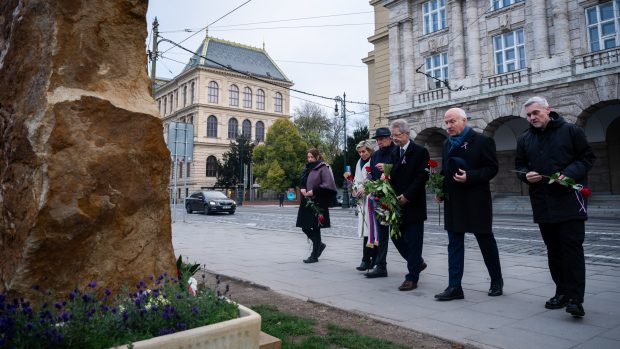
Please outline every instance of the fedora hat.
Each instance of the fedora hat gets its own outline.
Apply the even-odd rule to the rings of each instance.
[[[389,137],[391,134],[389,128],[385,127],[380,127],[375,130],[375,135],[371,138],[375,139],[381,137]]]

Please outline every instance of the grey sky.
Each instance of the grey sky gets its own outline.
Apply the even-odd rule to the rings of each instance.
[[[372,48],[367,39],[374,31],[372,8],[367,0],[254,0],[209,27],[209,35],[222,39],[262,48],[263,42],[269,55],[295,84],[296,89],[332,98],[345,92],[349,101],[368,102],[367,68],[361,61]],[[178,43],[192,34],[183,29],[199,30],[246,1],[242,0],[223,1],[219,0],[150,0],[147,16],[150,46],[152,21],[154,17],[158,17],[160,36]],[[159,47],[165,58],[158,61],[157,77],[171,77],[177,75],[191,55],[177,48],[170,49],[171,45],[162,42]],[[291,113],[305,99],[322,104],[333,116],[334,101],[311,97],[291,92]],[[181,44],[192,51],[196,49],[206,34],[202,31]],[[362,112],[347,121],[353,123],[361,119],[367,119],[363,106],[348,104],[347,109]]]

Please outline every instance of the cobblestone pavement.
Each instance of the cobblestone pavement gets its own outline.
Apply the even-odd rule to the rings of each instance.
[[[286,206],[282,208],[275,206],[240,206],[234,215],[223,214],[205,215],[197,213],[191,214],[186,214],[182,207],[178,206],[175,217],[176,221],[201,222],[207,223],[212,222],[236,224],[241,224],[263,230],[271,230],[288,231],[294,233],[301,233],[301,229],[294,227],[297,213],[297,206]],[[494,231],[500,252],[505,252],[529,255],[545,256],[546,250],[537,226],[531,221],[531,216],[523,215],[495,215],[494,220]],[[584,246],[587,264],[596,264],[620,265],[620,224],[617,220],[591,219],[586,224],[586,236]],[[332,208],[330,212],[332,227],[321,232],[325,235],[352,238],[357,238],[356,232],[357,218],[352,209]],[[424,241],[425,245],[447,246],[448,240],[443,225],[439,225],[437,212],[431,212],[425,226],[425,234]],[[465,241],[467,248],[478,248],[474,237],[468,234]]]

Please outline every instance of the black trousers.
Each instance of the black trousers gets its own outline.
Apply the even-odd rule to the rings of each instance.
[[[321,244],[321,236],[320,227],[317,227],[313,228],[302,228],[302,230],[305,234],[312,242],[312,252],[311,256],[316,257],[319,247]]]
[[[448,251],[449,279],[449,286],[461,286],[461,283],[464,271],[464,252],[465,254],[464,241],[465,233],[459,232],[452,232],[448,231],[449,240]],[[493,233],[474,233],[481,251],[486,266],[492,282],[498,283],[503,281],[497,244],[495,239]]]
[[[386,261],[388,249],[389,241],[389,226],[385,226],[383,225],[377,224],[378,236],[379,244],[377,248],[377,253],[374,265],[381,270],[386,270]]]
[[[378,246],[370,247],[367,246],[368,241],[368,237],[364,235],[363,240],[363,254],[362,261],[374,265],[375,262],[377,257]]]
[[[583,247],[583,243],[585,235],[585,221],[581,220],[573,220],[559,223],[540,223],[539,226],[543,240],[547,248],[548,260],[549,269],[553,280],[556,285],[556,295],[566,295],[568,298],[578,302],[583,302],[585,289],[585,260]]]

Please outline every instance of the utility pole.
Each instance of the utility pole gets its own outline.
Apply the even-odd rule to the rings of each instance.
[[[152,36],[153,34],[152,43],[153,48],[152,50],[149,54],[149,58],[151,59],[151,76],[152,84],[156,83],[155,82],[156,76],[156,64],[158,53],[158,22],[156,16],[153,22]]]

